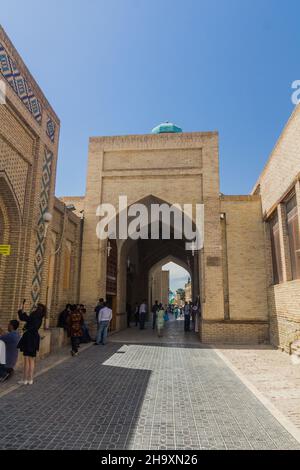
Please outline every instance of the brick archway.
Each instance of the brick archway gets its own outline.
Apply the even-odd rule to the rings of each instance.
[[[165,259],[173,260],[175,259],[179,260],[178,264],[183,266],[189,273],[193,279],[193,284],[194,288],[193,297],[197,298],[200,293],[200,285],[201,279],[199,273],[199,260],[201,255],[200,251],[195,251],[194,256],[185,248],[186,239],[184,237],[180,238],[175,238],[175,229],[173,218],[170,222],[170,239],[163,239],[161,230],[164,225],[160,221],[159,236],[157,239],[152,239],[150,235],[148,239],[135,239],[127,238],[126,240],[118,239],[118,266],[119,280],[117,288],[117,307],[118,315],[121,320],[117,328],[125,326],[124,317],[125,319],[126,304],[128,304],[133,308],[145,298],[148,302],[149,309],[150,309],[149,280],[149,274],[153,266],[158,264]],[[133,204],[142,204],[147,207],[150,214],[152,204],[164,204],[171,207],[171,202],[161,199],[151,193],[143,198],[134,202]],[[116,227],[118,227],[118,219],[121,215],[117,213],[116,220],[117,220]],[[149,231],[151,224],[147,223]],[[128,225],[130,220],[128,216]]]
[[[11,319],[16,313],[20,299],[21,292],[17,292],[17,275],[19,268],[19,255],[21,231],[21,218],[18,204],[12,188],[6,174],[0,174],[0,244],[6,244],[11,245],[11,254],[8,258],[0,255],[0,316],[1,322]]]
[[[171,262],[180,267],[184,269],[189,276],[192,282],[192,286],[194,284],[194,280],[193,271],[188,263],[183,259],[173,255],[168,255],[163,258],[157,262],[149,269],[148,276],[148,297],[149,309],[154,303],[154,301],[159,299],[154,298],[152,289],[153,275],[159,270],[161,270],[164,265]]]

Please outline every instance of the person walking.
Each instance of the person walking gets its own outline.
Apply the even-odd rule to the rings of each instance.
[[[194,304],[191,302],[189,302],[190,307],[191,317],[192,328],[194,331],[195,325],[195,315]]]
[[[166,305],[165,307],[164,320],[165,322],[169,321],[169,306]]]
[[[165,322],[164,318],[165,312],[165,311],[162,304],[160,303],[158,307],[157,314],[157,329],[158,337],[162,337],[163,334],[162,334]]]
[[[195,304],[193,308],[195,309],[195,332],[199,332],[200,319],[201,315],[201,305],[199,297],[198,297],[195,302]]]
[[[192,312],[193,330],[196,332],[198,332],[198,323],[199,307],[197,301],[197,299],[192,306]]]
[[[139,312],[140,330],[145,329],[145,323],[147,311],[147,307],[146,300],[145,298],[140,306],[139,311]]]
[[[35,358],[40,345],[40,339],[39,330],[46,315],[47,310],[45,305],[38,303],[36,308],[28,315],[24,310],[26,301],[24,300],[21,308],[18,312],[19,319],[25,323],[23,330],[24,332],[17,346],[23,354],[24,358],[23,380],[18,383],[28,385],[33,385],[33,380],[35,365]]]
[[[135,326],[138,326],[139,318],[139,305],[136,301],[135,308],[134,316],[135,318]]]
[[[105,345],[106,343],[107,334],[109,325],[112,319],[112,312],[111,307],[110,309],[105,301],[102,309],[100,310],[98,318],[99,327],[95,345],[99,345],[100,344]]]
[[[86,310],[84,304],[80,304],[79,307],[79,309],[82,314],[83,320],[82,327],[83,335],[80,339],[80,343],[88,343],[92,341],[89,331],[88,325],[87,324],[85,320]]]
[[[158,314],[159,306],[158,301],[156,300],[154,305],[152,307],[152,315],[153,313],[152,322],[152,329],[154,330],[156,326],[157,312]]]
[[[185,302],[185,304],[183,308],[184,320],[184,330],[185,332],[190,331],[190,321],[191,309],[189,304],[187,303],[189,302]]]
[[[99,298],[98,304],[96,306],[94,310],[95,312],[95,318],[97,327],[96,338],[98,337],[99,330],[100,326],[98,320],[99,313],[100,311],[104,306],[104,300],[103,298]],[[95,338],[95,345],[97,340]]]
[[[57,327],[60,328],[67,329],[67,319],[70,312],[71,304],[67,304],[65,308],[59,315],[58,321],[57,323]]]
[[[131,305],[128,301],[126,304],[126,308],[127,322],[127,327],[130,328],[131,315],[132,311],[131,309]]]
[[[104,299],[102,298],[100,298],[97,305],[96,306],[94,310],[95,311],[96,321],[98,324],[98,316],[100,311],[104,306]]]
[[[70,313],[67,319],[68,329],[69,329],[69,333],[71,340],[71,356],[78,356],[78,350],[80,342],[80,339],[83,335],[83,331],[82,326],[84,322],[83,316],[81,310],[75,304],[71,306]]]

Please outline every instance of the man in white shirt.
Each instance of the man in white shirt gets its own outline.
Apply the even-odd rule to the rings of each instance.
[[[190,323],[191,307],[189,303],[187,302],[185,302],[185,304],[183,308],[184,318],[184,331],[190,331]]]
[[[112,318],[112,310],[108,307],[106,302],[104,302],[104,305],[100,310],[98,314],[98,322],[99,326],[97,334],[96,343],[94,343],[98,345],[100,344],[105,345],[106,341],[108,328],[111,320]]]

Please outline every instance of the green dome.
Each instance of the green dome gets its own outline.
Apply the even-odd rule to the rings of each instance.
[[[167,133],[178,133],[182,132],[182,129],[174,124],[169,122],[164,122],[152,129],[152,133],[154,134]]]

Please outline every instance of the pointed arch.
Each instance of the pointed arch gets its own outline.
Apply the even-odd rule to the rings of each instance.
[[[183,260],[173,255],[167,255],[159,261],[158,261],[150,268],[149,272],[149,276],[157,269],[161,266],[161,267],[170,262],[172,262],[176,264],[186,270],[190,275],[191,278],[192,276],[192,272],[190,266]]]
[[[1,228],[0,241],[1,244],[6,244],[11,246],[11,254],[8,258],[0,254],[0,316],[1,320],[8,320],[14,315],[18,305],[19,300],[16,289],[17,283],[17,275],[19,267],[19,256],[21,233],[21,215],[19,205],[8,177],[4,171],[0,171],[0,224]]]
[[[169,254],[153,264],[148,273],[148,288],[149,310],[154,303],[153,290],[153,278],[155,278],[156,272],[163,267],[166,263],[172,262],[178,266],[182,267],[189,275],[193,283],[193,274],[191,268],[185,260],[171,254]]]
[[[199,277],[195,276],[195,272],[198,267],[198,252],[193,256],[190,251],[187,251],[185,246],[186,240],[182,233],[182,238],[178,239],[174,238],[174,224],[171,216],[170,222],[172,235],[170,239],[162,239],[161,233],[159,239],[154,240],[150,238],[134,240],[128,238],[124,240],[117,239],[118,253],[118,279],[119,279],[117,291],[117,312],[125,312],[126,299],[130,298],[130,303],[149,297],[149,273],[155,264],[159,265],[164,260],[173,261],[187,270],[194,282],[196,296],[200,290],[199,281]],[[134,204],[144,204],[149,210],[152,204],[164,204],[172,206],[170,202],[163,200],[152,194],[150,194],[129,205],[127,210]],[[116,229],[117,231],[120,213],[115,215],[116,221]],[[150,219],[146,225],[150,226]]]

